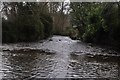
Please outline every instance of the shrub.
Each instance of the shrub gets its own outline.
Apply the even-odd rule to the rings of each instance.
[[[52,34],[53,26],[53,21],[51,16],[49,15],[41,14],[40,17],[42,24],[43,22],[44,28],[44,38],[48,37]]]
[[[12,22],[3,20],[3,42],[18,42],[25,41],[23,42],[34,41],[39,39],[43,39],[44,37],[44,25],[41,21],[39,17],[36,17],[28,15],[23,15],[25,16],[18,16],[15,21]]]
[[[19,34],[18,33],[19,37],[19,40],[22,41],[32,41],[40,39],[43,39],[44,35],[43,28],[44,30],[44,26],[39,18],[40,17],[28,16],[30,15],[26,16],[22,16],[18,17],[18,21],[16,21],[17,25],[19,32],[18,30]]]

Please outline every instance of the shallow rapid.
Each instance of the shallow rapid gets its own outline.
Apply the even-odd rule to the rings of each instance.
[[[64,36],[54,36],[50,38],[49,39],[37,42],[25,43],[4,44],[3,45],[2,47],[3,51],[0,55],[2,58],[2,60],[0,66],[0,77],[4,79],[9,79],[7,78],[16,79],[25,79],[44,78],[113,78],[117,79],[120,78],[120,57],[119,53],[113,50],[108,49],[99,47],[98,46],[94,46],[90,44],[84,43],[80,41],[76,40],[73,40],[68,37]]]

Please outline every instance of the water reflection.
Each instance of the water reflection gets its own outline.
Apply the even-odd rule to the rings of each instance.
[[[111,61],[115,58],[110,58],[110,59],[109,61],[105,61],[93,58],[93,59],[86,55],[85,54],[77,56],[73,54],[71,54],[70,57],[70,65],[69,63],[70,68],[70,72],[67,74],[70,74],[66,77],[75,77],[79,78],[77,77],[82,78],[118,78],[118,73],[119,75],[118,70],[119,66],[120,67],[118,64],[119,61],[115,62]]]
[[[16,78],[21,79],[30,78],[38,76],[42,77],[46,77],[51,73],[48,73],[52,71],[52,65],[54,65],[54,61],[52,61],[52,57],[54,57],[54,54],[49,54],[51,55],[44,53],[28,52],[15,53],[5,52],[4,51],[3,60],[4,65],[3,63],[4,78]]]
[[[1,80],[3,76],[2,67],[2,52],[0,50],[0,80]]]
[[[70,38],[61,36],[55,36],[51,38],[53,40],[48,40],[41,43],[35,42],[37,43],[25,43],[5,45],[3,49],[5,49],[5,52],[2,53],[2,61],[1,63],[3,64],[2,71],[4,74],[3,73],[3,78],[7,79],[10,78],[21,79],[21,80],[25,79],[44,78],[66,78],[64,77],[71,78],[112,78],[110,79],[114,78],[118,79],[118,76],[120,79],[120,56],[116,55],[118,54],[112,54],[115,52],[105,52],[107,51],[103,48],[98,47],[89,45],[79,41],[71,40]],[[54,52],[55,50],[55,54],[50,54],[43,52],[43,53],[38,50],[40,49],[45,50],[51,51],[49,52]],[[9,50],[19,50],[17,49],[22,49],[22,51],[15,51],[9,52]],[[24,49],[28,49],[28,51],[24,51]]]

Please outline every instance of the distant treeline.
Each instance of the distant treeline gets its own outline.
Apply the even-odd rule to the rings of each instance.
[[[86,42],[101,44],[108,44],[114,46],[112,45],[116,46],[120,46],[120,2],[115,2],[117,3],[110,2],[112,3],[72,3],[70,4],[71,10],[71,22],[73,26],[76,26],[79,32],[79,33],[78,37],[82,40]]]

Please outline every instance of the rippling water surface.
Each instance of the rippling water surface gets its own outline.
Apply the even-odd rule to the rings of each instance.
[[[42,42],[29,43],[25,43],[7,44],[3,44],[3,50],[5,51],[1,52],[2,59],[1,64],[0,78],[7,79],[9,78],[14,79],[23,79],[42,78],[112,78],[119,79],[120,77],[120,58],[119,53],[116,52],[112,50],[107,50],[103,48],[92,46],[88,44],[86,44],[76,40],[72,40],[68,37],[58,36],[53,36],[53,37],[49,39]],[[39,50],[43,50],[44,51],[39,51]]]

